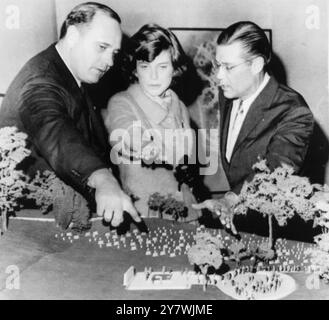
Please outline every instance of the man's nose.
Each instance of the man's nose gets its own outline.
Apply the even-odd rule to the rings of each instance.
[[[112,53],[106,55],[105,56],[104,60],[108,68],[112,67],[114,63],[114,57]]]
[[[219,80],[222,80],[224,77],[224,71],[222,67],[219,67],[216,74],[216,78]]]

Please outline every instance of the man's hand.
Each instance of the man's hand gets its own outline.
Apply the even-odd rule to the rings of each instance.
[[[227,192],[222,199],[208,199],[201,203],[192,205],[193,208],[198,210],[203,209],[207,209],[212,212],[216,213],[218,215],[223,226],[227,228],[232,230],[233,234],[237,234],[237,231],[233,223],[234,211],[234,206],[237,201],[238,197],[237,195],[231,192]]]
[[[88,185],[96,189],[95,194],[95,198],[97,206],[97,216],[103,216],[106,221],[110,222],[112,226],[116,227],[123,222],[123,212],[125,211],[129,213],[133,219],[137,222],[141,222],[141,219],[132,203],[131,198],[123,192],[116,180],[112,175],[109,170],[105,169],[101,169],[96,171],[90,176],[88,181]]]

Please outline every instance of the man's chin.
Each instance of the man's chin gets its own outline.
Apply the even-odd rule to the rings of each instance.
[[[235,98],[233,94],[229,92],[225,92],[224,90],[223,94],[225,98],[230,99],[234,99]]]
[[[99,82],[99,80],[103,77],[101,76],[92,76],[94,77],[90,77],[84,81],[85,83],[90,84],[95,84]]]
[[[230,99],[232,99],[234,95],[233,96],[233,92],[232,92],[228,89],[226,87],[226,89],[222,87],[221,88],[222,92],[225,98]]]

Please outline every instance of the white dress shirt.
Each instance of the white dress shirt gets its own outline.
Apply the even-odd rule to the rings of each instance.
[[[230,120],[228,134],[226,149],[226,158],[229,163],[230,161],[233,150],[242,126],[246,116],[252,103],[254,102],[257,97],[265,87],[270,79],[270,76],[266,73],[262,82],[254,94],[253,93],[250,97],[243,101],[239,99],[234,100],[230,116]]]

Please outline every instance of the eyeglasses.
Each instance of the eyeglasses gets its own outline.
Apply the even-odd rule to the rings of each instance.
[[[239,66],[248,62],[250,62],[250,60],[247,60],[240,63],[239,64],[231,65],[223,63],[219,63],[215,60],[211,63],[213,63],[213,68],[216,74],[218,72],[220,68],[224,68],[222,69],[227,73],[229,73],[234,69]]]

